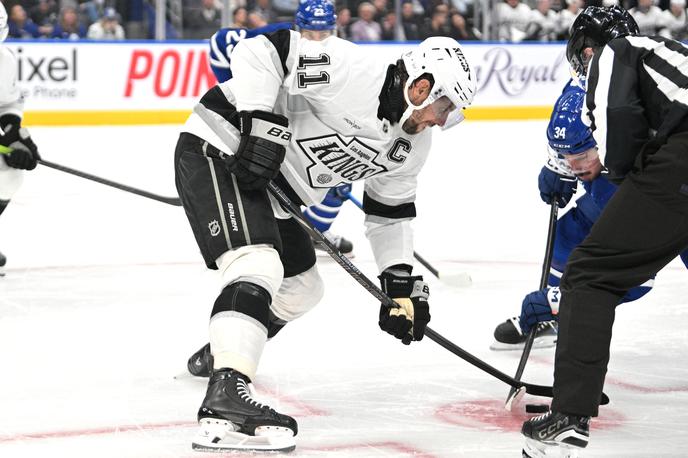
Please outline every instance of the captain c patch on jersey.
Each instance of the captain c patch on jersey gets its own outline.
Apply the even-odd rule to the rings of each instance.
[[[307,169],[310,186],[314,188],[329,188],[338,185],[368,178],[377,174],[387,171],[387,168],[375,161],[380,153],[354,137],[348,144],[337,135],[333,135],[297,140],[296,142],[312,163]]]

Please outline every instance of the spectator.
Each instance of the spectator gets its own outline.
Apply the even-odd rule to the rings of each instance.
[[[58,9],[56,2],[53,0],[37,0],[39,2],[30,9],[30,16],[33,22],[39,27],[39,31],[42,36],[50,36],[57,21]]]
[[[244,7],[237,7],[233,12],[233,22],[231,25],[232,28],[249,28],[248,21],[248,10]]]
[[[336,23],[336,35],[343,39],[350,39],[350,33],[351,13],[348,7],[343,7],[338,10],[337,14]]]
[[[53,38],[75,40],[86,37],[86,28],[80,21],[76,9],[73,7],[69,6],[63,8],[60,15],[60,22],[55,26],[51,36]]]
[[[276,22],[276,15],[272,9],[270,5],[270,0],[255,0],[255,6],[251,12],[255,12],[259,13],[262,18],[268,23]]]
[[[581,8],[581,0],[568,0],[567,8],[559,12],[558,17],[558,39],[563,40],[568,40],[569,36],[569,31],[573,22],[580,12]]]
[[[686,0],[671,0],[669,10],[663,11],[662,14],[662,28],[659,33],[661,36],[680,41],[684,40],[687,35],[687,30],[688,26],[686,18]]]
[[[640,31],[640,35],[656,35],[659,29],[663,27],[663,19],[662,12],[660,8],[652,4],[652,0],[638,0],[638,5],[630,10],[629,12],[636,22]]]
[[[449,36],[459,41],[474,40],[478,39],[477,35],[473,28],[467,25],[465,18],[457,11],[453,11],[450,16],[449,24],[450,26],[450,32]]]
[[[441,4],[436,6],[430,19],[426,21],[426,25],[423,32],[423,38],[426,38],[434,36],[450,36],[450,29],[448,19],[448,9],[447,5]]]
[[[402,2],[402,26],[404,35],[406,40],[417,41],[421,39],[422,31],[419,22],[419,18],[415,12],[413,3],[411,1]]]
[[[472,13],[473,4],[473,0],[450,0],[450,5],[452,10],[455,10],[461,14],[464,19],[470,13]],[[451,17],[450,20],[451,23]]]
[[[84,23],[88,25],[94,24],[98,22],[100,18],[104,16],[106,8],[105,0],[89,0],[79,4],[79,10],[81,14],[81,18]]]
[[[8,36],[11,38],[18,38],[22,39],[31,38],[38,38],[40,35],[39,27],[29,18],[27,16],[25,9],[20,4],[15,4],[10,11],[8,22],[9,31]]]
[[[531,8],[517,0],[505,0],[505,2],[496,4],[493,14],[494,18],[493,22],[495,29],[496,40],[505,41],[520,42],[525,38],[526,32],[526,28],[530,22],[532,13]]]
[[[387,41],[392,41],[396,40],[396,26],[397,22],[396,13],[393,11],[388,11],[386,15],[382,18],[381,22],[382,34],[382,40]],[[405,37],[402,36],[398,39],[401,41],[405,41]]]
[[[389,11],[387,4],[387,0],[372,0],[373,5],[376,10],[374,17],[374,21],[381,23],[386,16]]]
[[[213,35],[217,30],[221,28],[221,11],[220,6],[216,0],[201,0],[201,8],[189,12],[185,28],[187,32],[188,38],[199,39],[206,39]]]
[[[103,17],[98,21],[92,24],[88,29],[87,37],[90,39],[101,40],[125,40],[125,33],[123,28],[119,22],[119,16],[113,8],[106,8]]]
[[[268,22],[262,14],[258,11],[254,10],[248,14],[248,24],[249,28],[257,28],[267,26]]]
[[[556,40],[556,36],[558,29],[558,17],[556,12],[551,9],[551,4],[550,0],[537,0],[536,7],[531,14],[531,21],[528,26],[525,39],[544,42]]]
[[[374,16],[377,9],[369,2],[362,2],[358,8],[358,13],[359,19],[351,25],[350,31],[351,33],[351,39],[355,41],[381,41],[382,32],[380,24],[374,21]]]

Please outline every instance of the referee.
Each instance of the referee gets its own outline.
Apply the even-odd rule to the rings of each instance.
[[[581,157],[580,162],[590,166],[583,174],[598,175],[603,164],[609,180],[620,185],[586,239],[573,251],[561,281],[562,300],[559,311],[559,334],[556,352],[554,380],[554,397],[549,414],[526,421],[521,431],[526,437],[524,456],[536,457],[550,446],[585,447],[588,442],[590,417],[597,415],[609,357],[609,350],[616,307],[629,289],[647,281],[688,246],[688,49],[676,41],[656,36],[641,36],[633,18],[621,7],[587,7],[573,23],[566,55],[574,71],[587,78],[586,111],[584,122],[589,123],[598,146],[598,157]]]

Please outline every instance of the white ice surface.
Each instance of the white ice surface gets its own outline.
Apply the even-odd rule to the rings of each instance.
[[[39,166],[31,173],[0,221],[0,249],[8,256],[7,276],[0,280],[0,457],[143,458],[218,456],[191,451],[196,411],[204,394],[205,380],[173,377],[184,371],[187,358],[207,340],[207,319],[218,288],[214,273],[205,270],[182,210]],[[377,457],[382,456],[460,457],[520,457],[520,427],[526,413],[509,413],[502,408],[509,387],[427,340],[407,347],[377,329],[378,304],[333,262],[323,258],[319,265],[328,290],[317,309],[290,325],[267,345],[256,382],[259,390],[273,406],[298,418],[300,429],[295,456]],[[544,122],[481,123],[467,122],[452,131],[436,133],[433,152],[419,182],[416,250],[443,272],[467,270],[475,281],[471,288],[450,289],[424,273],[431,286],[432,328],[507,373],[514,373],[520,353],[489,351],[493,329],[499,322],[518,312],[523,296],[538,286],[549,210],[539,199],[536,179],[544,157]],[[674,262],[658,276],[655,288],[646,298],[620,308],[615,326],[610,371],[605,389],[613,401],[593,424],[591,443],[584,457],[688,457],[687,305],[688,289],[683,264]],[[168,196],[175,196],[172,159],[178,127],[33,128],[31,132],[45,159]],[[361,212],[347,203],[333,230],[355,241],[355,263],[373,279],[377,273],[363,233]],[[524,376],[529,381],[551,384],[553,350],[534,351]]]

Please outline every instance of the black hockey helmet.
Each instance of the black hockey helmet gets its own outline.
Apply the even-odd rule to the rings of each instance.
[[[590,47],[596,49],[603,47],[613,39],[626,36],[640,34],[638,25],[631,15],[624,9],[616,5],[609,7],[603,7],[591,6],[584,9],[575,20],[570,29],[570,38],[567,45],[567,58],[574,71],[581,76],[585,75],[587,63],[583,55],[583,49]]]

